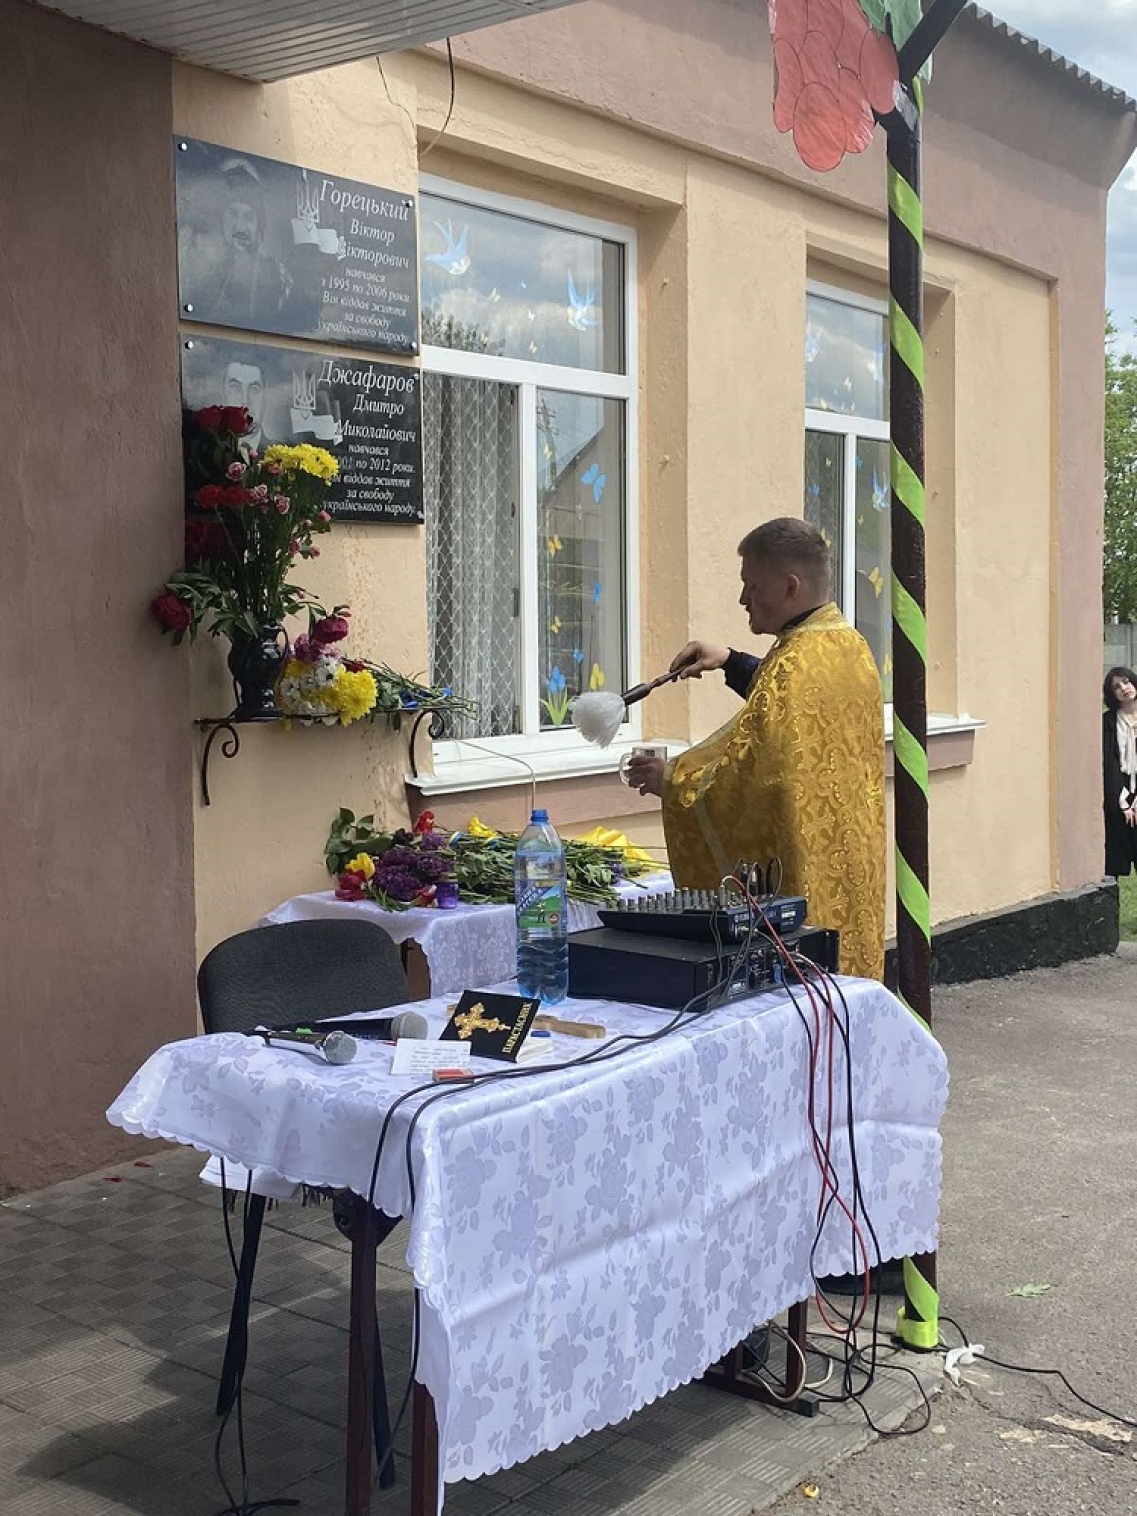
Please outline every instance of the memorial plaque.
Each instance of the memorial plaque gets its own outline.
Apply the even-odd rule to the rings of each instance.
[[[415,200],[412,196],[183,137],[174,138],[178,233],[179,300],[182,317],[193,321],[399,353],[418,351],[418,282]]]
[[[245,443],[248,450],[261,452],[274,443],[313,443],[335,454],[341,469],[327,495],[327,507],[336,520],[421,523],[422,519],[421,374],[416,368],[272,345],[185,334],[182,341],[182,388],[184,405],[193,410],[212,405],[246,406],[255,424]]]

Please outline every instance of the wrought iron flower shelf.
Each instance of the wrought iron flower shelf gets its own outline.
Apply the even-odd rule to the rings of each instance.
[[[279,713],[255,717],[238,715],[235,711],[224,717],[198,719],[195,724],[205,735],[199,771],[202,801],[205,806],[211,805],[208,777],[211,753],[217,737],[223,736],[220,748],[221,757],[228,759],[236,757],[240,750],[239,727],[245,725],[261,725],[297,722],[304,724],[300,718]],[[389,710],[378,710],[366,720],[372,723],[386,718],[396,730],[404,718],[413,718],[409,737],[409,760],[411,777],[419,777],[415,745],[419,730],[425,720],[428,724],[428,735],[434,742],[445,736],[447,715],[452,713],[449,709],[435,706],[416,706]]]

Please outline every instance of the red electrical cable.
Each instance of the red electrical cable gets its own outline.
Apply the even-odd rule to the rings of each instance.
[[[760,902],[735,875],[729,879],[741,892],[751,907],[761,918],[785,967],[791,971],[806,994],[813,1016],[814,1032],[809,1055],[809,1085],[807,1101],[807,1113],[815,1159],[821,1177],[822,1187],[818,1202],[818,1224],[827,1208],[827,1192],[849,1220],[854,1240],[854,1265],[858,1254],[863,1261],[863,1285],[852,1329],[860,1325],[866,1315],[871,1297],[871,1264],[866,1244],[855,1214],[841,1194],[831,1154],[833,1119],[834,1058],[835,1044],[833,1025],[836,1013],[831,997],[826,986],[823,997],[827,1013],[825,1020],[828,1047],[827,1068],[827,1103],[825,1139],[823,1144],[817,1131],[815,1097],[818,1059],[821,1053],[822,1019],[815,995],[815,987],[808,981],[781,938]],[[829,1321],[823,1292],[816,1290],[815,1299],[819,1313],[827,1328],[840,1336],[844,1329]]]

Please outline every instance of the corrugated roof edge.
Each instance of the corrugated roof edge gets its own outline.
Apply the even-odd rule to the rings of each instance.
[[[1091,89],[1125,110],[1137,112],[1137,101],[1123,90],[1107,83],[1036,39],[1019,31],[991,12],[975,4],[969,4],[965,13],[997,33],[1030,49],[1046,63],[1060,70],[1078,83]]]

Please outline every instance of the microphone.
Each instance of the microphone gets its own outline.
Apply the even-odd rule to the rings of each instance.
[[[329,1065],[343,1065],[354,1061],[357,1051],[357,1044],[354,1038],[336,1029],[321,1033],[305,1028],[274,1030],[260,1028],[254,1033],[262,1038],[267,1046],[277,1045],[297,1047],[320,1054]]]
[[[411,1009],[388,1017],[367,1015],[341,1020],[328,1020],[320,1024],[328,1028],[334,1027],[355,1037],[370,1041],[396,1041],[400,1038],[424,1040],[430,1037],[429,1024],[421,1014]]]

